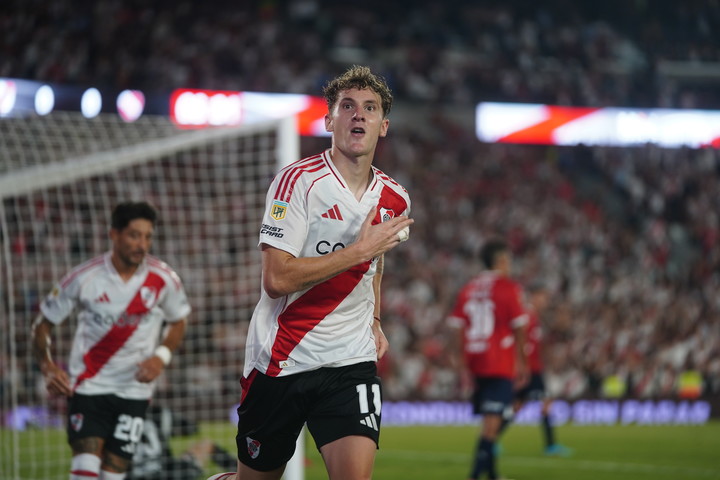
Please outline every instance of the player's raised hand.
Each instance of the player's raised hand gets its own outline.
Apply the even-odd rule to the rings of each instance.
[[[399,235],[401,231],[412,224],[414,220],[406,216],[399,216],[373,226],[372,222],[377,212],[376,208],[372,208],[368,213],[361,227],[359,235],[356,243],[364,249],[367,253],[367,259],[374,258],[383,254],[398,245],[404,238]]]

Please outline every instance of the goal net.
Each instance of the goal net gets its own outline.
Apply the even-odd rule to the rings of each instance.
[[[180,130],[166,118],[145,117],[134,123],[126,123],[113,114],[88,120],[78,114],[56,113],[43,117],[0,119],[0,444],[0,478],[16,480],[68,479],[70,452],[64,432],[66,400],[48,397],[31,349],[31,323],[37,315],[39,302],[59,279],[74,266],[109,249],[109,215],[115,204],[125,200],[148,200],[160,211],[151,252],[172,265],[182,278],[193,309],[183,345],[159,381],[153,404],[165,407],[200,427],[199,437],[211,438],[235,454],[233,413],[238,399],[247,324],[259,295],[260,256],[256,246],[267,186],[279,166],[298,159],[298,140],[293,118],[232,128]],[[53,356],[59,364],[67,360],[76,321],[71,317],[53,331]],[[176,456],[190,440],[181,439],[173,442]],[[218,473],[218,467],[210,462],[207,472]]]

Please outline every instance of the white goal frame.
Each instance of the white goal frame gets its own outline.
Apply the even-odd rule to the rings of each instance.
[[[234,127],[222,127],[178,130],[174,135],[146,140],[108,150],[67,156],[58,161],[42,161],[19,168],[12,168],[11,154],[0,149],[0,239],[7,239],[0,243],[0,259],[10,259],[13,254],[9,239],[8,214],[4,200],[69,184],[99,175],[106,175],[129,168],[178,152],[182,152],[224,139],[249,135],[274,129],[277,140],[275,149],[276,170],[298,159],[300,154],[299,136],[295,116]],[[18,333],[17,329],[29,327],[29,319],[16,317],[15,292],[13,282],[17,272],[13,271],[12,262],[3,260],[0,267],[0,337],[14,339]],[[21,476],[21,465],[28,456],[20,451],[20,444],[17,430],[6,427],[0,418],[0,477],[9,480],[40,480],[35,477]],[[299,440],[295,455],[288,465],[284,478],[288,480],[304,480],[304,431]],[[0,352],[7,360],[4,366],[0,357],[0,374],[4,370],[10,375],[15,375],[20,367],[17,354],[18,346],[12,341],[3,341],[0,345]],[[11,388],[9,392],[0,389],[0,411],[4,414],[20,406],[17,391]],[[0,118],[0,135],[6,134],[8,124],[1,124],[15,120]],[[68,459],[71,453],[66,445]]]

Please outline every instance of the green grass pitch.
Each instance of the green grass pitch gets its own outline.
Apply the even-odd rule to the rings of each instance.
[[[715,421],[703,426],[579,426],[567,425],[556,429],[558,440],[574,450],[570,458],[547,458],[542,453],[541,433],[538,426],[511,426],[503,437],[499,468],[503,476],[517,480],[549,479],[556,480],[586,479],[599,480],[703,480],[720,479],[720,422]],[[374,478],[381,480],[466,480],[478,428],[474,427],[401,427],[389,426],[382,429],[380,449],[376,461]],[[203,425],[199,436],[174,440],[173,449],[179,454],[187,443],[202,435],[209,436],[234,453],[234,426]],[[307,466],[304,480],[318,480],[327,478],[322,461],[309,436],[306,441]],[[40,459],[32,454],[38,450],[29,446],[24,433],[21,437],[22,464],[20,480],[36,480],[29,462],[50,461],[47,457]],[[69,449],[53,449],[65,453],[65,458],[56,459],[56,471],[45,472],[44,478],[66,479]],[[64,432],[54,431],[47,443],[65,446]],[[216,473],[218,469],[210,465],[208,473]]]

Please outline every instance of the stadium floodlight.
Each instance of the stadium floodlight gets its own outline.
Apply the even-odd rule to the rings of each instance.
[[[81,113],[87,118],[94,118],[101,112],[102,106],[102,96],[98,89],[94,88],[88,88],[83,94],[81,98]]]
[[[116,102],[116,106],[119,114],[124,121],[129,122],[135,122],[142,114],[145,107],[145,97],[142,91],[136,90],[123,90],[118,96]]]

